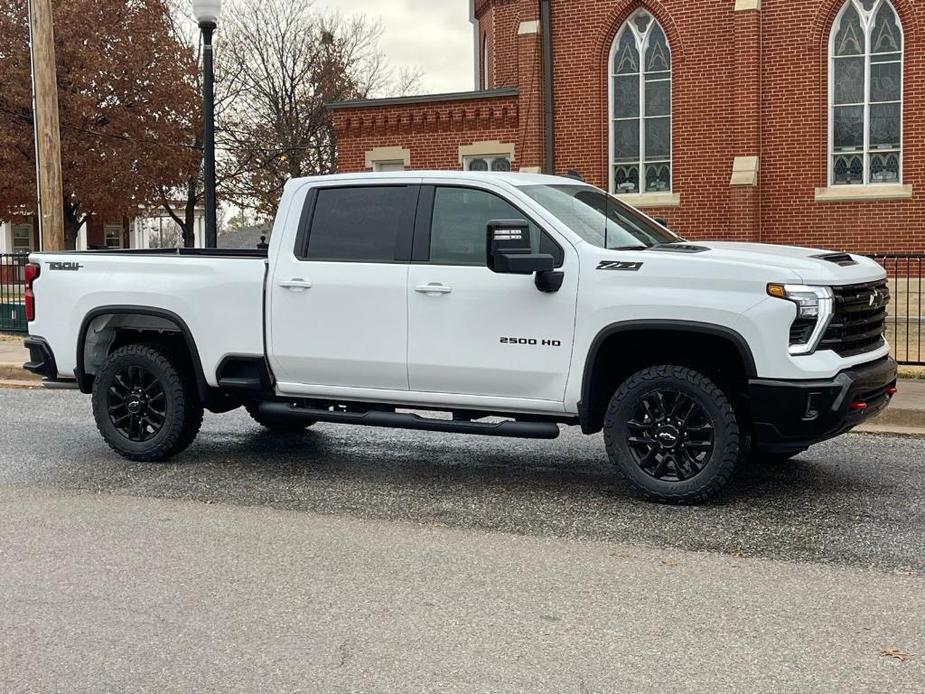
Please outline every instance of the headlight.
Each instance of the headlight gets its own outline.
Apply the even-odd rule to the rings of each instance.
[[[812,354],[816,349],[831,321],[833,313],[833,293],[830,287],[820,286],[769,284],[766,289],[770,296],[792,302],[797,306],[796,316],[790,332],[790,353],[794,355]]]

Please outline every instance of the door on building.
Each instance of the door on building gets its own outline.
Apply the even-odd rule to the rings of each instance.
[[[578,278],[577,260],[569,244],[559,244],[525,214],[495,192],[485,188],[427,185],[422,187],[415,241],[415,261],[409,272],[409,378],[411,391],[434,392],[561,402],[564,398],[573,342]],[[497,274],[487,268],[486,229],[491,220],[523,219],[529,222],[534,251],[554,255],[557,266],[565,270],[565,280],[559,293],[542,293],[536,288],[534,276]]]
[[[373,185],[312,188],[306,196],[295,248],[280,250],[270,279],[268,339],[273,368],[283,391],[300,392],[302,386],[319,386],[407,391],[407,277],[419,185],[402,178],[392,185],[385,179]]]

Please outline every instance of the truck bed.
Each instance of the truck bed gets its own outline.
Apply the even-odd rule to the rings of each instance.
[[[58,373],[61,378],[74,378],[80,337],[85,331],[92,335],[106,324],[107,316],[134,308],[149,309],[151,315],[168,316],[194,335],[206,380],[214,386],[217,366],[227,355],[264,355],[263,300],[267,252],[262,250],[153,249],[149,250],[111,250],[32,254],[29,261],[41,265],[41,273],[34,283],[36,318],[30,325],[31,334],[46,339],[53,348]]]

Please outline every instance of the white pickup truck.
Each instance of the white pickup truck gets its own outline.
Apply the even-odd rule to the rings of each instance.
[[[27,272],[30,369],[50,380],[73,380],[91,399],[98,428],[111,447],[131,461],[162,461],[181,452],[197,435],[205,409],[220,413],[244,406],[257,422],[276,432],[297,432],[318,421],[510,437],[556,438],[562,425],[577,425],[586,435],[603,431],[609,457],[631,484],[651,500],[701,502],[723,488],[743,454],[786,457],[847,431],[886,407],[895,391],[896,366],[883,335],[889,294],[884,270],[869,258],[800,248],[728,242],[685,242],[663,225],[588,184],[573,179],[522,174],[408,172],[297,179],[286,185],[268,251],[112,251],[33,254]]]

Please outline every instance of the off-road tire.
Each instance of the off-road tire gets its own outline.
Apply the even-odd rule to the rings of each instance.
[[[253,420],[271,432],[275,434],[285,435],[290,434],[297,434],[302,432],[309,427],[313,426],[315,422],[284,418],[277,418],[265,416],[259,412],[258,408],[260,403],[256,402],[250,402],[245,405],[246,410]]]
[[[604,435],[607,452],[620,474],[645,498],[662,503],[695,504],[704,502],[718,494],[730,480],[740,459],[740,427],[735,408],[724,391],[708,377],[693,369],[675,365],[656,365],[635,373],[619,386],[609,404],[604,421]],[[678,479],[657,478],[653,475],[662,469],[659,460],[665,460],[660,437],[665,436],[670,442],[671,432],[651,433],[660,419],[647,408],[643,423],[648,427],[640,433],[637,414],[650,397],[658,397],[658,393],[680,395],[675,402],[694,405],[699,413],[701,436],[710,436],[712,448],[701,458],[699,471],[694,472],[697,464],[693,458],[685,458],[683,473],[691,476],[681,479],[682,472],[673,473]],[[679,443],[673,444],[680,452],[685,445],[704,445],[704,441],[693,441],[683,423],[679,429]],[[655,456],[656,469],[649,473],[642,463],[652,464],[648,455],[641,453],[642,448]],[[664,417],[665,428],[674,430],[671,424],[681,422],[680,418]],[[669,461],[667,470],[674,466]]]
[[[167,345],[140,343],[119,348],[110,355],[93,382],[92,407],[97,427],[107,444],[124,458],[138,462],[163,462],[185,450],[196,439],[203,420],[203,408],[198,396],[194,375],[186,360]],[[157,390],[164,397],[146,405],[163,414],[163,421],[156,433],[144,440],[132,440],[116,423],[125,410],[116,410],[115,416],[111,411],[117,405],[114,399],[124,390],[115,379],[129,372],[148,374],[139,378],[141,383],[157,381]],[[142,435],[137,428],[132,431],[139,438],[151,434],[149,429]]]

